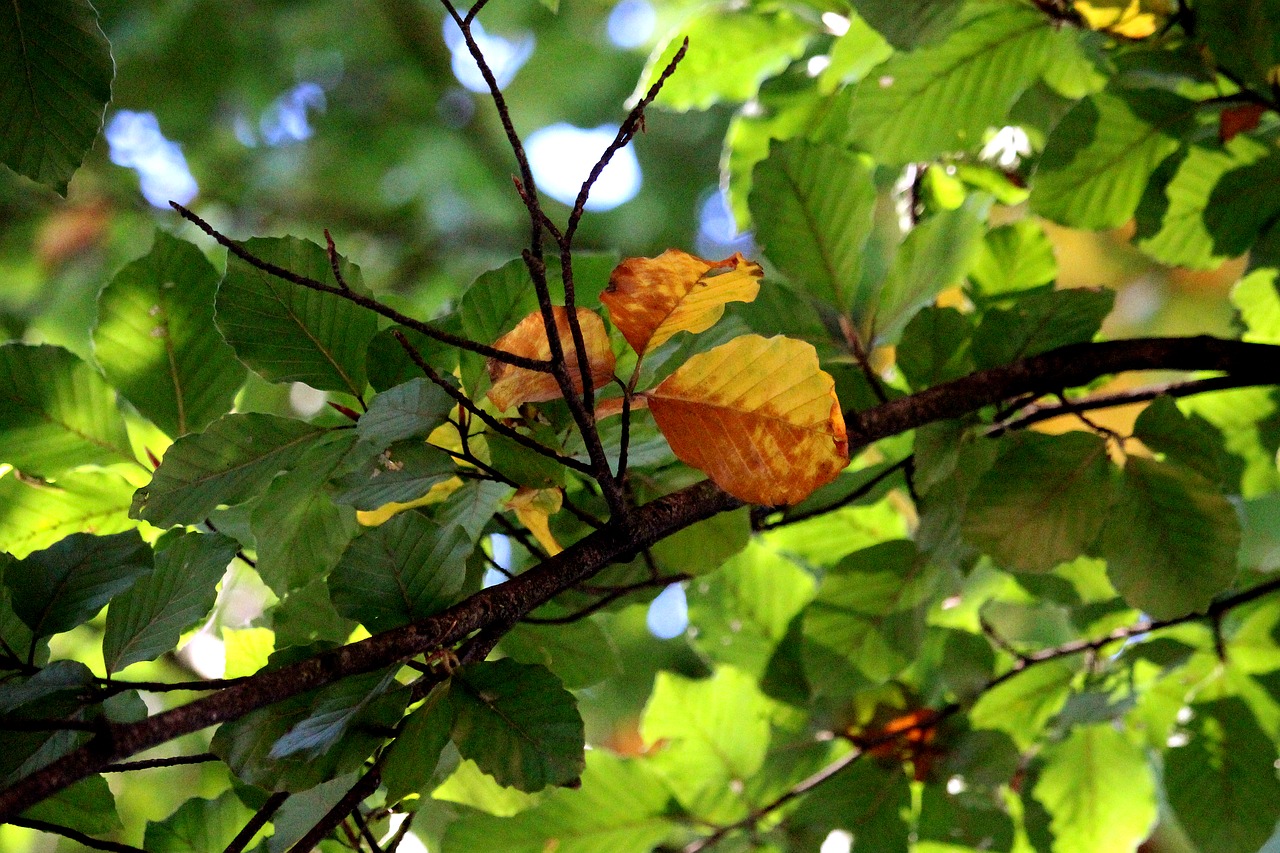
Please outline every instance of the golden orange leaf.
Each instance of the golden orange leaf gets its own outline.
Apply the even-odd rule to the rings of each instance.
[[[507,506],[515,512],[519,520],[533,535],[549,556],[553,556],[564,550],[558,542],[549,528],[549,518],[561,510],[563,495],[560,489],[539,489],[528,487],[521,487],[507,502]]]
[[[820,486],[832,481],[848,464],[849,454],[845,425],[831,376],[820,369],[815,349],[809,343],[780,336],[767,339],[757,335],[744,335],[708,352],[694,356],[646,396],[654,419],[679,459],[705,472],[724,490],[746,502],[769,506],[796,504]]]
[[[708,261],[671,248],[656,258],[628,258],[616,267],[600,300],[609,308],[611,319],[638,354],[650,352],[680,331],[701,332],[711,327],[723,315],[725,304],[731,301],[751,302],[755,299],[763,273],[759,264],[747,260],[739,253],[721,261]]]
[[[487,394],[499,411],[506,411],[519,404],[557,399],[562,396],[559,385],[551,374],[518,367],[491,359],[487,365],[492,385]],[[594,311],[578,307],[577,314],[582,331],[594,386],[599,387],[612,380],[616,360],[611,348],[602,318]],[[512,354],[540,360],[550,359],[550,346],[540,312],[535,311],[523,318],[512,331],[501,337],[494,345],[498,349]],[[581,393],[582,383],[578,367],[577,352],[569,326],[567,309],[556,305],[553,310],[573,389]]]

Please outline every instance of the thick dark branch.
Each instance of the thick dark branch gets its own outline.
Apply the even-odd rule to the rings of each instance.
[[[184,218],[190,221],[230,252],[256,268],[284,281],[310,289],[339,296],[433,339],[460,349],[473,352],[506,363],[547,374],[551,369],[548,362],[521,357],[450,333],[397,311],[375,299],[338,285],[329,285],[312,278],[298,274],[258,257],[230,238],[218,231],[196,214],[178,203],[170,201],[170,205]]]
[[[220,760],[217,756],[211,753],[201,753],[192,755],[166,757],[140,760],[107,765],[101,769],[105,773],[119,773],[166,767],[179,766],[212,762]]]

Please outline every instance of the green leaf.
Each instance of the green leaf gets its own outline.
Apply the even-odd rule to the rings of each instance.
[[[1046,724],[1063,706],[1068,696],[1068,689],[1074,677],[1074,671],[1063,662],[1051,661],[1027,669],[983,693],[970,711],[969,718],[974,729],[993,729],[1007,733],[1023,749],[1036,742]]]
[[[1272,68],[1280,62],[1280,29],[1276,23],[1280,7],[1274,0],[1216,0],[1202,4],[1197,10],[1196,36],[1212,51],[1214,61],[1249,84],[1264,89],[1270,85]]]
[[[718,571],[698,578],[690,584],[687,593],[690,624],[698,627],[692,644],[708,658],[734,667],[757,677],[763,675],[774,652],[785,636],[792,620],[813,597],[815,585],[811,575],[789,560],[759,545],[754,545],[724,564]]]
[[[1166,161],[1156,173],[1137,211],[1136,244],[1146,253],[1165,264],[1196,269],[1214,269],[1227,259],[1246,252],[1279,207],[1264,187],[1276,179],[1280,157],[1269,156],[1273,148],[1249,136],[1238,135],[1224,145],[1216,141],[1201,142],[1187,148],[1183,156]]]
[[[566,624],[546,625],[522,623],[503,636],[500,647],[504,654],[518,662],[545,666],[568,688],[576,690],[596,684],[622,672],[617,651],[611,638],[593,619],[586,618]]]
[[[720,514],[682,529],[652,546],[651,553],[661,566],[672,572],[685,573],[696,576],[715,570],[731,557],[746,548],[751,538],[749,509],[742,509]]]
[[[435,485],[457,476],[457,464],[448,452],[429,445],[419,439],[411,439],[394,444],[371,458],[354,471],[335,479],[336,492],[332,498],[336,503],[350,505],[359,510],[373,510],[391,502],[408,502],[423,497]]]
[[[1238,312],[1246,330],[1242,337],[1246,341],[1264,343],[1280,343],[1280,291],[1277,287],[1277,280],[1280,270],[1269,268],[1253,269],[1233,286],[1230,296],[1231,303]]]
[[[135,487],[114,471],[86,470],[60,474],[55,482],[25,477],[14,471],[0,477],[0,550],[21,558],[32,552],[46,547],[74,532],[118,533],[135,526],[128,516]]]
[[[1147,186],[1148,179],[1164,159],[1178,148],[1180,139],[1188,132],[1197,104],[1176,95],[1153,89],[1133,91],[1103,91],[1080,101],[1052,131],[1032,182],[1031,207],[1036,213],[1061,224],[1081,228],[1099,229],[1119,227],[1132,217]]]
[[[98,296],[98,319],[93,331],[95,357],[109,380],[142,414],[173,437],[200,431],[229,410],[247,372],[214,327],[213,301],[218,285],[218,273],[197,247],[157,230],[151,253],[124,267]]]
[[[373,633],[400,626],[444,609],[456,599],[465,578],[465,561],[474,546],[464,530],[456,526],[442,527],[420,514],[406,511],[353,539],[341,556],[328,581],[331,597],[339,613],[362,623]]]
[[[948,287],[960,283],[972,264],[982,237],[990,197],[974,193],[958,208],[942,211],[918,225],[906,236],[884,281],[872,286],[866,280],[848,307],[852,317],[865,340],[877,345],[895,342],[912,316]]]
[[[992,229],[986,233],[969,272],[973,295],[989,298],[1046,285],[1055,280],[1058,274],[1058,266],[1052,245],[1039,223],[1033,219],[1026,219]]]
[[[527,793],[516,788],[501,785],[490,776],[485,774],[474,761],[466,759],[458,760],[456,748],[446,750],[442,763],[448,762],[456,765],[436,788],[429,793],[432,799],[461,804],[484,812],[489,815],[508,817],[529,809],[545,799],[552,791]]]
[[[182,632],[206,616],[213,607],[217,586],[238,549],[236,541],[219,534],[199,534],[173,530],[156,542],[153,572],[136,583],[125,593],[114,598],[108,611],[102,646],[107,673],[116,672],[134,662],[152,660],[176,647]]]
[[[673,32],[667,40],[652,53],[632,97],[633,102],[647,93],[687,38],[689,49],[677,72],[666,81],[655,102],[656,106],[681,111],[705,109],[717,103],[746,101],[755,96],[762,81],[784,70],[790,62],[802,55],[809,40],[815,33],[811,24],[785,10],[741,9],[726,5],[709,8]]]
[[[1000,455],[971,492],[962,522],[965,539],[991,556],[1003,567],[1028,572],[1045,572],[1084,553],[1093,544],[1107,519],[1113,479],[1104,439],[1081,431],[1060,435],[1024,434],[1002,440]]]
[[[349,691],[330,691],[313,704],[307,717],[299,721],[273,744],[267,758],[278,760],[299,755],[316,758],[327,752],[364,716],[373,703],[378,703],[380,716],[390,716],[390,709],[398,707],[401,711],[408,696],[408,689],[396,691],[392,689],[398,687],[394,667],[381,673],[381,677],[375,684],[371,680],[365,684],[360,699],[353,702]]]
[[[457,404],[447,393],[428,379],[418,378],[378,394],[357,424],[357,432],[361,440],[379,449],[384,448],[398,440],[428,436],[436,428],[444,423]]]
[[[510,487],[504,484],[486,480],[468,482],[451,495],[435,514],[435,520],[444,527],[456,525],[464,529],[473,542],[478,542],[486,526],[497,510],[499,501],[510,493]]]
[[[541,489],[565,486],[565,468],[556,460],[538,453],[495,431],[489,430],[483,434],[490,456],[489,463],[506,478],[517,485]]]
[[[366,391],[365,352],[377,329],[376,314],[338,295],[296,285],[267,274],[232,254],[228,256],[227,272],[219,288],[215,302],[217,327],[241,360],[270,382],[300,381],[320,390],[344,392],[358,398]],[[242,244],[247,251],[294,273],[334,286],[328,256],[323,248],[299,238],[254,238]],[[358,267],[341,259],[340,267],[348,284],[355,292],[364,292]]]
[[[1036,82],[1070,34],[1067,29],[1054,27],[1044,14],[1033,8],[1010,4],[978,5],[946,40],[888,59],[857,86],[847,118],[849,139],[862,146],[881,162],[895,165],[930,159],[947,152],[972,150],[982,146],[987,128],[1003,126],[1016,99]]]
[[[251,513],[251,527],[257,546],[257,572],[276,594],[281,596],[322,576],[336,565],[342,550],[360,530],[352,507],[336,505],[327,484],[331,476],[362,448],[356,444],[357,435],[348,430],[329,433],[317,439],[300,457],[295,467],[272,481]]]
[[[1193,717],[1186,725],[1187,744],[1167,750],[1164,757],[1164,786],[1170,807],[1192,842],[1204,853],[1253,853],[1270,837],[1280,816],[1280,785],[1273,765],[1277,758],[1276,745],[1260,726],[1247,705],[1237,696],[1192,704]]]
[[[910,541],[889,541],[851,554],[826,574],[804,616],[804,660],[807,679],[817,692],[834,696],[846,696],[869,684],[882,684],[906,668],[919,650],[925,633],[925,617],[939,578]]]
[[[114,797],[103,775],[94,775],[60,790],[23,812],[22,817],[34,820],[41,820],[92,835],[98,835],[116,832],[124,828],[117,813]]]
[[[168,449],[150,484],[136,492],[131,515],[161,527],[202,522],[218,505],[240,503],[260,493],[279,472],[292,466],[326,429],[297,420],[257,413],[234,413],[223,416],[202,433],[181,438]]]
[[[289,797],[272,818],[273,831],[265,846],[266,853],[287,853],[332,809],[338,804],[360,777],[354,772],[326,781],[312,788]]]
[[[0,346],[0,459],[29,474],[51,477],[65,470],[85,464],[108,465],[121,462],[137,463],[130,447],[123,420],[116,407],[114,392],[95,370],[68,351],[55,346],[11,343]]]
[[[1044,765],[1032,794],[1051,814],[1055,853],[1073,853],[1077,851],[1129,851],[1146,838],[1154,824],[1157,812],[1154,774],[1142,749],[1110,723],[1075,727],[1065,741],[1048,746],[1043,754]]]
[[[1275,460],[1276,444],[1269,427],[1277,413],[1277,402],[1271,388],[1241,388],[1187,398],[1180,401],[1179,408],[1186,412],[1201,416],[1222,433],[1227,451],[1245,461],[1245,467],[1240,486],[1241,494],[1248,498],[1280,489],[1280,477]]]
[[[976,850],[1011,851],[1014,839],[1014,824],[1008,813],[987,793],[963,791],[952,795],[943,784],[926,784],[922,791],[918,824],[916,832],[922,847],[927,844],[947,845],[941,849],[955,849],[959,847]]]
[[[997,367],[1068,344],[1089,341],[1097,334],[1115,302],[1115,292],[1101,288],[1071,288],[1073,289],[1031,293],[1019,296],[1009,308],[992,308],[985,313],[973,337],[973,352],[976,366],[980,368]]]
[[[730,822],[746,815],[749,805],[735,792],[762,767],[768,747],[770,701],[760,693],[753,677],[730,667],[719,667],[711,678],[694,681],[664,670],[659,672],[639,727],[646,744],[663,743],[663,748],[649,760],[663,776],[678,801],[696,818],[717,822]]]
[[[337,644],[345,643],[357,626],[355,622],[342,617],[335,609],[330,597],[326,578],[317,578],[301,588],[290,592],[271,612],[271,623],[275,641],[282,648],[299,645],[306,645],[319,641]]]
[[[539,791],[550,785],[565,785],[577,781],[583,770],[584,733],[574,698],[546,668],[506,659],[470,665],[454,674],[450,687],[450,702],[454,710],[453,739],[461,755],[472,760],[501,784],[529,792]]]
[[[1109,577],[1128,604],[1162,620],[1206,610],[1214,596],[1229,586],[1237,571],[1236,556],[1242,534],[1234,507],[1216,487],[1193,471],[1171,464],[1134,456],[1126,462],[1119,497],[1111,511],[1100,544],[1101,554],[1107,561]]]
[[[921,389],[966,375],[973,370],[973,356],[970,350],[970,341],[973,331],[971,320],[953,308],[926,307],[918,312],[905,326],[897,348],[897,360],[899,369],[913,388]]]
[[[442,751],[449,742],[453,721],[453,710],[448,698],[448,686],[438,685],[427,696],[423,703],[409,715],[400,732],[389,748],[382,770],[382,782],[386,786],[388,803],[394,803],[414,793],[426,796]]]
[[[226,849],[254,814],[244,806],[233,791],[227,790],[215,799],[195,798],[189,799],[162,821],[148,821],[144,839],[144,849],[153,853],[201,853]]]
[[[358,769],[369,755],[385,741],[384,732],[400,720],[407,697],[404,691],[391,692],[370,703],[368,695],[382,684],[385,673],[375,672],[345,679],[328,687],[283,700],[223,724],[213,738],[209,749],[221,758],[242,782],[270,790],[304,791],[336,776]],[[339,721],[340,725],[322,732],[315,744],[331,743],[313,754],[308,748],[277,757],[272,754],[277,742],[301,725],[317,726],[306,722],[317,714],[326,716],[320,723]],[[344,716],[344,709],[360,708],[353,716]],[[309,738],[294,737],[305,746],[312,742]],[[340,728],[337,738],[331,737]]]
[[[366,370],[371,386],[381,393],[411,380],[422,378],[424,373],[395,337],[396,332],[402,334],[420,355],[443,376],[452,375],[458,364],[458,350],[405,326],[396,325],[378,332],[370,341],[366,354]],[[459,335],[463,334],[461,320],[456,312],[433,322],[438,328]]]
[[[11,591],[14,610],[38,638],[69,630],[93,617],[114,597],[127,590],[153,568],[152,552],[135,531],[107,536],[73,534],[45,550],[34,553],[5,571],[4,581]]]
[[[936,41],[947,34],[954,26],[957,15],[964,5],[965,0],[870,0],[856,0],[852,4],[860,16],[886,38],[896,49],[905,50]]]
[[[16,172],[48,186],[65,197],[68,183],[96,138],[102,124],[105,106],[110,99],[114,66],[108,42],[98,24],[96,11],[88,0],[17,0],[0,10],[0,104],[5,104],[5,128],[0,137],[0,161]]]
[[[860,157],[833,145],[797,140],[771,144],[769,157],[756,166],[749,203],[765,255],[792,281],[803,286],[809,294],[844,309],[853,301],[862,266],[862,251],[871,230],[876,197],[870,166]]]
[[[665,816],[670,795],[646,763],[636,760],[619,758],[601,749],[588,752],[580,790],[557,789],[538,805],[508,818],[476,813],[466,815],[448,826],[442,848],[453,853],[490,853],[498,848],[507,853],[614,853],[648,853],[675,830]]]
[[[1199,414],[1184,415],[1172,397],[1162,396],[1152,401],[1142,412],[1135,422],[1133,435],[1155,452],[1164,454],[1167,460],[1187,467],[1229,492],[1237,492],[1243,467],[1242,461],[1227,452],[1222,433]]]

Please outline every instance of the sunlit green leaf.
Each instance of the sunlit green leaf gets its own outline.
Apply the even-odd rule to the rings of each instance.
[[[542,625],[526,623],[518,625],[502,639],[500,647],[504,654],[519,662],[546,666],[569,689],[579,689],[590,686],[618,674],[622,670],[611,637],[593,620],[585,618],[566,624]]]
[[[106,465],[123,462],[134,462],[123,420],[116,408],[113,391],[96,371],[69,352],[56,346],[11,343],[0,347],[0,459],[29,474],[53,476],[69,468],[87,464]]]
[[[173,437],[202,430],[228,410],[247,372],[213,325],[213,302],[219,275],[197,247],[157,230],[152,252],[122,269],[99,295],[97,324],[94,329],[94,354],[110,382],[145,416]]]
[[[29,819],[40,820],[91,835],[107,834],[122,829],[122,823],[117,813],[115,799],[103,775],[94,775],[62,789],[43,801],[25,811],[22,816]]]
[[[1198,414],[1183,415],[1172,397],[1162,396],[1152,401],[1136,419],[1133,434],[1152,450],[1165,455],[1166,459],[1187,467],[1230,492],[1237,490],[1243,466],[1241,460],[1226,451],[1223,436],[1215,427]]]
[[[0,104],[5,104],[6,120],[0,139],[0,161],[16,172],[48,186],[65,196],[69,180],[94,142],[101,127],[106,104],[110,99],[114,65],[106,37],[98,25],[97,14],[89,0],[17,0],[0,10]]]
[[[49,546],[72,532],[93,532],[99,534],[119,533],[135,526],[128,516],[135,488],[113,471],[86,470],[61,473],[55,482],[24,477],[12,472],[0,477],[0,550],[19,557]]]
[[[982,694],[970,712],[970,721],[975,729],[995,729],[1007,733],[1023,748],[1034,742],[1044,726],[1062,707],[1068,696],[1068,689],[1075,672],[1063,662],[1046,662],[1013,676]]]
[[[1052,245],[1038,222],[1032,218],[991,229],[984,237],[969,272],[974,291],[984,297],[992,297],[1040,286],[1052,282],[1058,275],[1058,265]]]

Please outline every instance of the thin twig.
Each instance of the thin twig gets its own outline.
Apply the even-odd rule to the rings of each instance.
[[[286,282],[314,290],[339,296],[433,339],[451,346],[516,366],[542,373],[551,373],[549,362],[517,356],[499,349],[455,335],[402,313],[373,298],[352,290],[345,290],[293,272],[256,256],[237,242],[219,232],[195,213],[175,202],[169,204],[186,219],[190,221],[230,252],[252,266]]]
[[[496,513],[493,517],[494,521],[503,529],[504,533],[514,539],[534,557],[540,561],[545,560],[548,556],[540,546],[532,540],[527,531],[516,526],[501,513]]]
[[[291,793],[284,791],[272,793],[264,803],[225,849],[222,853],[241,853],[289,797]]]
[[[73,840],[88,848],[116,853],[148,853],[144,850],[130,845],[106,840],[98,839],[72,828],[42,820],[18,817],[7,821],[16,826],[27,828],[60,836]]]
[[[332,273],[336,282],[343,291],[351,291],[340,268],[340,260],[335,243],[327,227],[323,232],[326,242],[326,248]]]
[[[621,598],[633,592],[648,588],[662,587],[689,579],[690,575],[682,573],[668,577],[651,579],[613,588],[595,602],[569,614],[558,617],[535,617],[527,616],[520,620],[528,624],[543,625],[566,624],[579,621],[601,610]]]
[[[807,520],[836,510],[854,503],[872,492],[884,481],[899,471],[905,471],[914,461],[914,455],[908,455],[884,470],[878,473],[849,494],[826,506],[786,516],[774,522],[762,522],[754,528],[759,531],[766,531]]]

